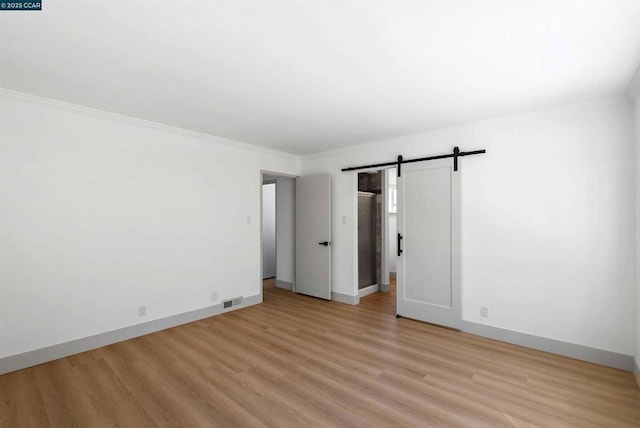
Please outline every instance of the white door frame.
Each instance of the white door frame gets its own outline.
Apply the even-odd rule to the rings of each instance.
[[[363,169],[352,172],[352,202],[354,216],[352,220],[353,260],[353,273],[352,277],[353,291],[356,300],[355,304],[359,304],[359,295],[358,240],[358,174],[362,173],[383,171],[383,175],[382,192],[381,197],[383,198],[382,207],[384,214],[381,224],[382,229],[381,234],[382,240],[381,265],[381,270],[382,282],[387,284],[377,284],[381,288],[389,283],[388,254],[389,249],[388,246],[388,184],[386,177],[386,170],[393,168],[393,166],[386,168],[379,168]],[[344,216],[343,222],[348,219]]]

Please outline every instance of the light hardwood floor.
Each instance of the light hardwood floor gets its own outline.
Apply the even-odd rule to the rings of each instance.
[[[640,392],[631,373],[518,347],[406,319],[395,319],[394,293],[368,295],[355,307],[311,298],[274,288],[271,280],[265,285],[264,304],[244,309],[0,376],[0,427],[189,426],[270,426],[287,427],[332,426],[392,427],[405,426],[521,426],[640,427]]]

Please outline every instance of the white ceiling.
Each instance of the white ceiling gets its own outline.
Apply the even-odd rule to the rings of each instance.
[[[244,2],[156,1],[43,1],[43,12],[0,12],[0,87],[47,97],[285,151],[301,154],[428,130],[470,120],[625,92],[640,64],[640,1],[379,2]]]

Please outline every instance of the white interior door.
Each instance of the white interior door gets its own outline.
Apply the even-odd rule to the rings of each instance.
[[[397,262],[397,315],[459,329],[462,323],[461,312],[460,256],[460,208],[459,173],[453,171],[453,159],[401,165],[401,175],[397,180],[398,203],[397,208],[397,228],[400,251]]]
[[[296,178],[296,259],[295,292],[325,299],[331,299],[331,182],[328,174],[300,177]]]

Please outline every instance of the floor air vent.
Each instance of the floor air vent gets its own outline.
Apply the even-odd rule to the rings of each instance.
[[[238,297],[227,301],[223,301],[223,308],[226,309],[228,308],[237,306],[242,304],[242,297]]]

